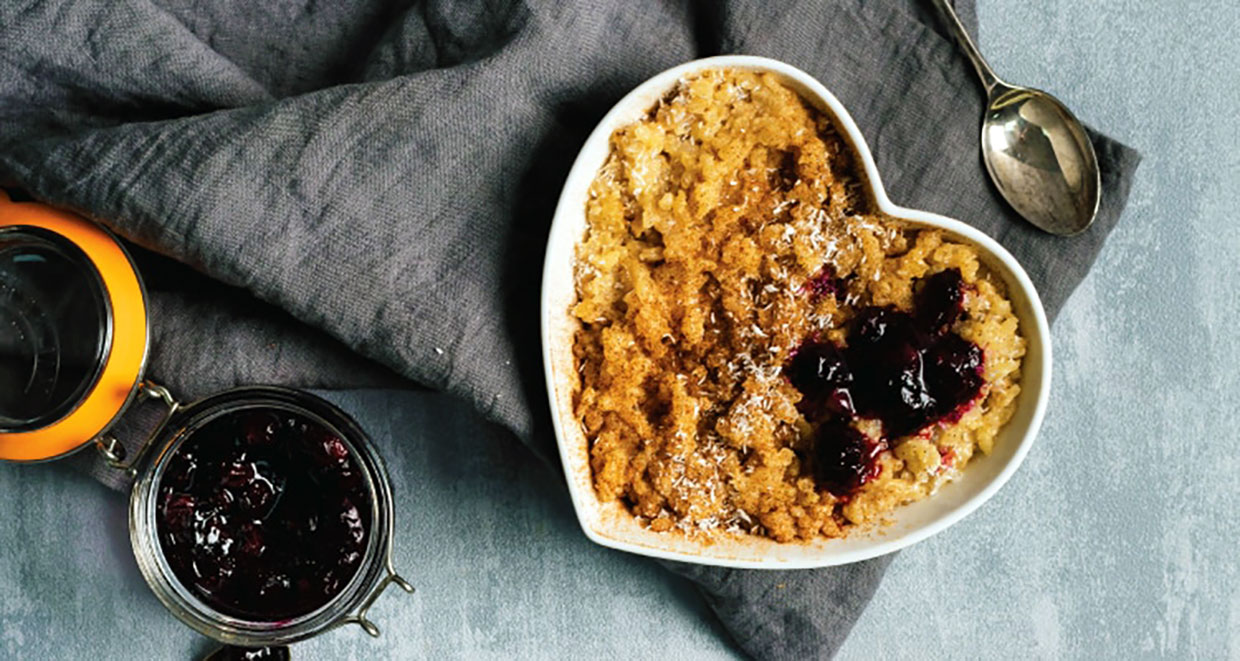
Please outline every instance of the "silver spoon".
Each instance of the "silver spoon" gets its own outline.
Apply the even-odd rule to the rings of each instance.
[[[1077,234],[1088,228],[1096,216],[1100,195],[1100,173],[1094,149],[1081,123],[1057,98],[1043,91],[1009,85],[1000,79],[985,61],[947,0],[931,0],[974,66],[988,95],[981,128],[981,142],[983,158],[991,178],[1002,195],[1017,212],[1035,226],[1049,233],[1066,236]]]

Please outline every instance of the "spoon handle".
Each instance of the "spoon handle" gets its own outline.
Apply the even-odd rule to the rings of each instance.
[[[997,85],[1002,84],[1002,82],[987,63],[974,43],[948,0],[931,0],[931,4],[937,9],[944,23],[953,34],[956,40],[973,65],[988,95]]]

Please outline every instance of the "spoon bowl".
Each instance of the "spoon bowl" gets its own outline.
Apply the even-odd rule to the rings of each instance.
[[[1087,229],[1096,214],[1100,199],[1100,173],[1092,145],[1082,125],[1057,98],[1039,90],[1008,86],[999,84],[991,93],[982,124],[981,137],[983,158],[990,176],[1001,194],[1013,208],[1032,224],[1050,233],[1067,236],[1077,234]]]

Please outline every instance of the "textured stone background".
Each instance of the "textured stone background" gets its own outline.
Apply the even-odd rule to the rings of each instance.
[[[1055,328],[1057,382],[1046,425],[1023,468],[991,502],[956,527],[902,553],[839,658],[1240,658],[1240,457],[1236,454],[1240,418],[1240,219],[1240,39],[1240,5],[1233,0],[1148,1],[980,0],[981,43],[1001,75],[1056,92],[1084,119],[1144,152],[1127,213],[1094,270],[1067,306]],[[338,631],[295,648],[299,658],[657,658],[674,649],[684,658],[733,658],[735,654],[687,585],[638,558],[593,547],[577,530],[566,496],[552,474],[460,406],[428,394],[371,392],[332,395],[370,430],[390,463],[403,516],[397,532],[399,567],[421,590],[414,598],[391,593],[372,612],[386,634],[373,642],[357,629]],[[64,466],[0,467],[0,594],[0,658],[188,659],[210,647],[166,614],[141,580],[128,547],[124,499]],[[471,437],[474,454],[458,456],[435,442],[450,435]]]

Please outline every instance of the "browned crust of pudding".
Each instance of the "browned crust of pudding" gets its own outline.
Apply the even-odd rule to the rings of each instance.
[[[985,266],[974,246],[936,230],[918,229],[876,212],[853,154],[830,120],[772,74],[713,69],[684,80],[641,120],[617,130],[611,137],[609,156],[588,191],[586,236],[577,248],[574,358],[582,386],[574,394],[574,413],[589,442],[594,488],[602,501],[619,500],[650,529],[708,536],[724,531],[767,536],[781,542],[843,536],[856,526],[878,522],[899,505],[924,498],[964,469],[976,452],[990,453],[998,431],[1014,413],[1025,343],[1002,281]],[[808,467],[812,427],[796,407],[802,396],[781,373],[788,359],[808,337],[845,344],[845,327],[860,308],[873,305],[910,310],[917,280],[947,269],[959,269],[966,286],[963,315],[950,330],[984,350],[984,383],[980,399],[953,423],[935,425],[909,437],[886,439],[878,476],[847,496],[836,496],[816,483]],[[829,267],[844,288],[838,295],[814,296],[809,282]],[[874,437],[882,435],[877,421],[861,420],[856,426]]]

